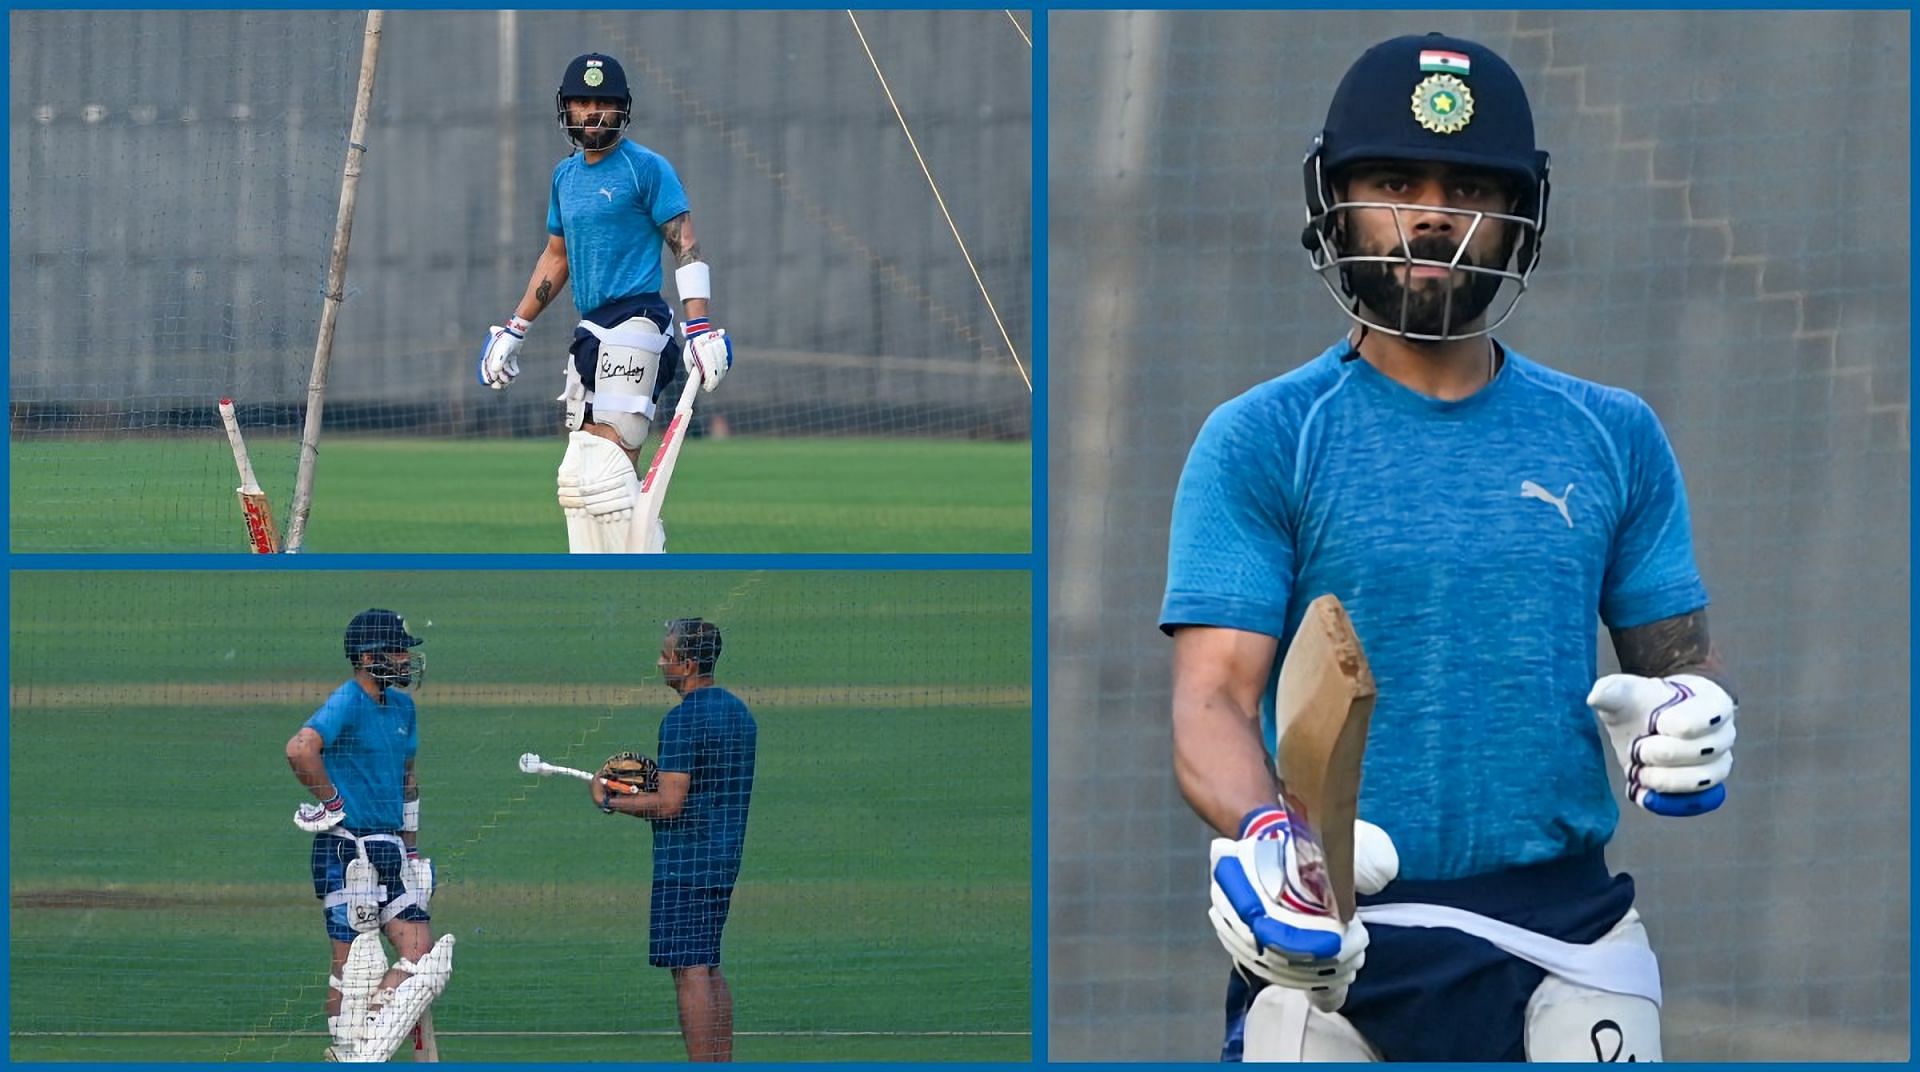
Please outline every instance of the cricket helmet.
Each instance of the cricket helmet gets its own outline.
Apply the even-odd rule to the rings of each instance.
[[[360,665],[358,657],[364,654],[389,654],[407,651],[424,643],[424,639],[410,634],[402,616],[388,609],[372,608],[356,614],[346,629],[344,643],[346,657],[357,669]],[[404,667],[389,659],[375,659],[370,667],[373,677],[383,685],[407,688],[417,683],[424,671],[424,657],[412,654]]]
[[[1348,70],[1335,91],[1324,125],[1302,163],[1308,224],[1301,235],[1313,268],[1349,316],[1369,328],[1426,342],[1488,334],[1510,315],[1539,260],[1549,192],[1549,154],[1536,148],[1534,121],[1525,89],[1512,67],[1496,53],[1475,41],[1434,33],[1393,38],[1369,48]],[[1343,170],[1362,161],[1430,162],[1485,169],[1508,181],[1514,204],[1508,213],[1462,212],[1462,234],[1493,219],[1509,229],[1504,261],[1488,265],[1417,258],[1404,248],[1392,263],[1456,268],[1467,273],[1476,292],[1484,291],[1483,312],[1506,283],[1513,284],[1511,301],[1479,329],[1418,333],[1407,330],[1404,307],[1399,322],[1388,323],[1381,310],[1365,310],[1355,297],[1350,271],[1357,265],[1383,260],[1355,256],[1340,225],[1344,211],[1363,204],[1342,199],[1339,188]]]
[[[597,151],[610,148],[630,121],[632,100],[623,67],[611,57],[597,53],[588,53],[577,57],[569,63],[556,96],[556,114],[571,143],[580,148]],[[611,127],[578,127],[571,125],[565,103],[570,99],[607,99],[620,101],[616,123]]]

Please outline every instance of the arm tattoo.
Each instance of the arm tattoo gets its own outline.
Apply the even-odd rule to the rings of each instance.
[[[1623,672],[1650,677],[1663,677],[1681,673],[1693,673],[1713,680],[1731,695],[1735,694],[1730,678],[1709,639],[1706,611],[1702,610],[1612,632],[1615,651]]]
[[[663,235],[669,247],[675,254],[677,266],[683,266],[700,259],[700,252],[697,241],[685,243],[684,236],[685,225],[689,219],[688,214],[683,213],[666,222],[662,228]]]
[[[539,284],[535,292],[535,296],[538,303],[543,308],[550,303],[554,295],[553,285],[551,279],[543,279]]]

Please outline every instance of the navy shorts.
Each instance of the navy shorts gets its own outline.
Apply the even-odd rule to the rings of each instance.
[[[1526,1006],[1547,972],[1497,948],[1486,940],[1447,928],[1404,927],[1370,924],[1366,959],[1340,1011],[1387,1061],[1525,1061],[1524,1024]],[[1379,895],[1358,897],[1360,904],[1429,903],[1469,910],[1567,942],[1586,944],[1604,937],[1632,908],[1634,888],[1630,875],[1609,876],[1601,850],[1538,865],[1453,881],[1396,881]],[[1244,981],[1236,971],[1229,982],[1222,1061],[1241,1061],[1245,1014],[1265,981]]]
[[[323,913],[329,938],[350,943],[357,935],[348,922],[346,906],[340,894],[344,889],[346,865],[357,857],[354,841],[331,833],[315,834],[311,852],[311,868],[315,896],[323,901]],[[383,909],[404,892],[401,870],[405,857],[404,848],[396,838],[375,836],[365,840],[367,855],[375,870],[380,889]],[[416,905],[410,905],[395,913],[394,919],[418,922],[431,921],[428,912]]]
[[[733,888],[656,883],[651,887],[649,963],[654,967],[677,968],[720,964],[721,933],[728,915]]]
[[[585,317],[604,328],[615,327],[636,316],[646,316],[663,332],[670,335],[674,320],[671,309],[659,293],[649,292],[609,302]],[[575,369],[588,389],[594,389],[598,370],[599,340],[585,329],[575,326],[569,349]],[[652,398],[656,403],[676,377],[681,367],[681,347],[678,339],[671,339],[661,355],[661,365],[655,380]],[[592,420],[590,405],[587,419]]]

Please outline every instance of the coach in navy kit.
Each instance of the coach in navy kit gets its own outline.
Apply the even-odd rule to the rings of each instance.
[[[588,783],[594,804],[603,811],[648,819],[652,822],[654,870],[650,911],[649,963],[673,971],[682,1033],[690,1061],[729,1061],[732,1056],[732,997],[721,970],[721,938],[740,869],[754,773],[758,727],[744,702],[714,682],[715,667],[723,646],[720,630],[698,617],[670,621],[656,662],[667,685],[682,697],[660,723],[657,789],[630,795],[610,794],[600,778]]]

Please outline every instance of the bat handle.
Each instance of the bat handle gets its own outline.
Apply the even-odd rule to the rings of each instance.
[[[1699,792],[1679,794],[1658,792],[1649,790],[1644,791],[1638,801],[1650,812],[1667,817],[1688,817],[1707,813],[1716,810],[1725,801],[1727,793],[1725,785],[1717,785]]]

